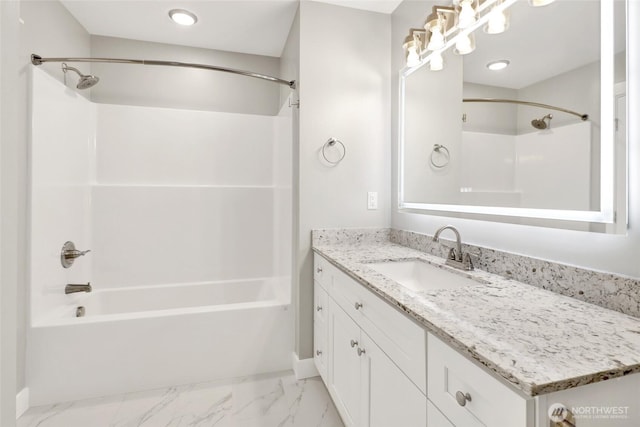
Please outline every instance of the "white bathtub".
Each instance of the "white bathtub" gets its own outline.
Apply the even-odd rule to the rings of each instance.
[[[32,406],[168,386],[244,376],[290,369],[293,344],[293,314],[290,308],[290,278],[268,279],[154,286],[99,290],[70,296],[72,304],[34,320],[29,331],[28,345],[27,376]],[[75,308],[80,305],[85,306],[85,317],[75,317]]]

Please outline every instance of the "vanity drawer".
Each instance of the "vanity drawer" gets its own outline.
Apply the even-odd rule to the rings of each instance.
[[[528,400],[501,382],[431,334],[428,334],[428,371],[427,378],[429,399],[445,416],[454,426],[475,427],[491,427],[495,426],[526,427],[533,425],[533,399]],[[462,400],[463,406],[459,403],[456,396]]]
[[[314,267],[313,265],[314,281],[316,282],[326,290],[328,289],[331,283],[333,273],[338,270],[332,265],[324,258],[318,254],[314,253]]]
[[[334,275],[332,284],[329,290],[329,294],[335,301],[376,343],[412,381],[422,393],[426,395],[426,334],[424,329],[362,285],[338,270]]]
[[[327,327],[325,322],[316,318],[314,322],[314,352],[313,356],[316,367],[321,377],[326,383],[327,379],[327,362],[328,350]]]

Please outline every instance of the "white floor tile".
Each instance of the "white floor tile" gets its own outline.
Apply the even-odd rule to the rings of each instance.
[[[344,427],[320,377],[297,381],[290,373],[241,380],[230,384],[206,383],[174,387],[158,390],[31,408],[18,420],[18,427],[255,427]]]

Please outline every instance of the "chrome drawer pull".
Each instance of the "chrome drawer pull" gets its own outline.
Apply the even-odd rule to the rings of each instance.
[[[457,391],[455,396],[456,400],[459,405],[464,407],[466,405],[467,401],[472,401],[471,397],[469,393],[464,393],[461,391]]]
[[[316,355],[319,356],[322,354],[322,351],[318,350],[316,350]]]
[[[351,339],[350,344],[352,348],[358,345],[358,341],[352,340]]]
[[[318,305],[316,308],[316,311],[319,312],[322,310],[322,306]]]
[[[358,302],[356,302],[354,306],[356,310],[358,310],[363,307],[363,304]]]
[[[365,349],[359,348],[357,350],[358,356],[361,356],[366,353]]]

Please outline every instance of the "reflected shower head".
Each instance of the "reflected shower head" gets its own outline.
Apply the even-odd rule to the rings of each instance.
[[[539,130],[543,130],[548,128],[549,126],[550,128],[550,120],[554,117],[550,114],[546,114],[543,118],[539,119],[534,119],[531,121],[531,125],[535,128]],[[549,119],[549,123],[548,123],[544,120]]]
[[[80,79],[76,85],[77,89],[87,89],[94,86],[99,82],[99,77],[92,75],[86,75],[82,74],[79,70],[73,67],[69,67],[66,63],[62,63],[62,69],[66,77],[66,72],[70,70],[76,73],[80,76]]]

